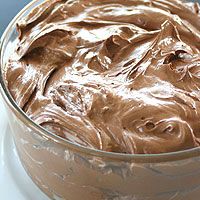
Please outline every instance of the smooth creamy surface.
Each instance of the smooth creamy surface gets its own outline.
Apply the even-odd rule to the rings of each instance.
[[[179,0],[49,0],[31,12],[27,17],[18,23],[19,39],[15,55],[11,55],[5,74],[8,89],[19,106],[38,124],[50,131],[75,143],[100,150],[135,154],[172,152],[200,146],[200,22],[199,5],[195,3],[184,2]]]

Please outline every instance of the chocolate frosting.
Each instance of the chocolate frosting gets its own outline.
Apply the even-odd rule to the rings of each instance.
[[[36,8],[25,18],[20,21],[17,25],[19,36],[16,52],[10,56],[5,75],[7,86],[16,103],[24,110],[31,119],[51,132],[65,138],[70,141],[84,146],[105,151],[136,154],[152,154],[178,151],[200,146],[200,23],[199,4],[176,0],[48,0]]]

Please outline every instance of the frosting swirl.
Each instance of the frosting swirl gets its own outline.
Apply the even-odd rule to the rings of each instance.
[[[10,56],[5,75],[7,86],[16,103],[24,110],[31,119],[51,132],[65,138],[70,141],[81,145],[106,151],[136,154],[152,154],[177,151],[200,146],[200,23],[199,4],[176,0],[104,0],[100,1],[94,0],[48,0],[36,8],[25,18],[20,21],[17,25],[19,36],[15,54]]]

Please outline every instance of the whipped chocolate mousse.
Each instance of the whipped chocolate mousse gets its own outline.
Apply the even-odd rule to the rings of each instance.
[[[135,154],[153,154],[178,151],[200,146],[200,23],[199,4],[178,0],[59,0],[48,0],[36,8],[25,18],[17,24],[19,36],[15,53],[11,55],[5,71],[5,78],[8,89],[16,102],[32,120],[49,131],[77,144],[105,151]]]

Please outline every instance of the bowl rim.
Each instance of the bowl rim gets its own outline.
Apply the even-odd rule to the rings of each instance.
[[[41,136],[51,140],[68,148],[74,151],[80,152],[84,154],[100,157],[106,159],[116,160],[128,162],[149,163],[155,163],[175,161],[181,160],[193,157],[196,157],[200,155],[200,147],[197,147],[190,149],[174,152],[155,154],[129,154],[109,152],[82,146],[78,144],[69,141],[50,132],[37,124],[31,119],[26,114],[16,103],[10,94],[7,88],[4,80],[2,67],[3,63],[3,51],[6,39],[9,39],[9,37],[16,26],[16,23],[22,16],[23,18],[28,9],[29,10],[34,8],[48,0],[33,0],[25,6],[12,20],[7,27],[2,35],[0,42],[0,93],[7,106],[12,110],[19,119],[29,127],[35,131]]]

